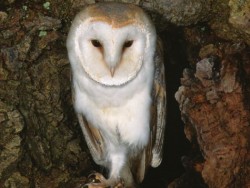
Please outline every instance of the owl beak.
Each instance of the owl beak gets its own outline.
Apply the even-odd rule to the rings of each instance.
[[[110,71],[111,77],[113,77],[115,72],[115,67],[110,67]]]
[[[105,55],[105,61],[108,69],[112,78],[114,77],[117,66],[118,66],[119,58],[118,58],[120,54],[109,52],[111,53],[107,53],[105,53],[109,55],[107,55]],[[118,50],[113,50],[116,51]],[[110,55],[108,54],[112,54]]]

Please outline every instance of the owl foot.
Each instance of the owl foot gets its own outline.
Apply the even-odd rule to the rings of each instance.
[[[110,179],[106,179],[102,174],[98,173],[93,173],[89,175],[88,180],[89,183],[86,184],[82,187],[85,188],[124,188],[124,182],[120,180],[121,181],[115,181]]]

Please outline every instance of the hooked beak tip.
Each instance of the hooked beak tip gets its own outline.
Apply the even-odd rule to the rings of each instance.
[[[115,69],[113,66],[111,69],[110,67],[110,71],[111,77],[114,77]]]

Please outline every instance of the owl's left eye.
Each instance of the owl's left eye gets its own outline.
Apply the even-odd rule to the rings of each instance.
[[[102,47],[101,43],[97,40],[93,39],[94,40],[91,40],[92,45],[95,47]]]
[[[128,40],[130,41],[126,41],[123,46],[124,48],[128,48],[132,46],[133,42],[133,40]]]

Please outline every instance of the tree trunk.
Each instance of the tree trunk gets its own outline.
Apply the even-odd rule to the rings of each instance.
[[[182,119],[185,123],[185,134],[191,143],[198,143],[201,151],[204,157],[205,161],[201,170],[202,176],[209,187],[250,187],[250,169],[249,164],[250,160],[249,149],[250,133],[249,128],[250,116],[249,111],[250,67],[250,60],[249,47],[239,43],[237,44],[226,44],[217,46],[211,45],[205,46],[200,52],[202,60],[196,64],[196,70],[186,69],[183,73],[183,78],[180,80],[182,85],[176,93],[176,98],[180,106]]]

